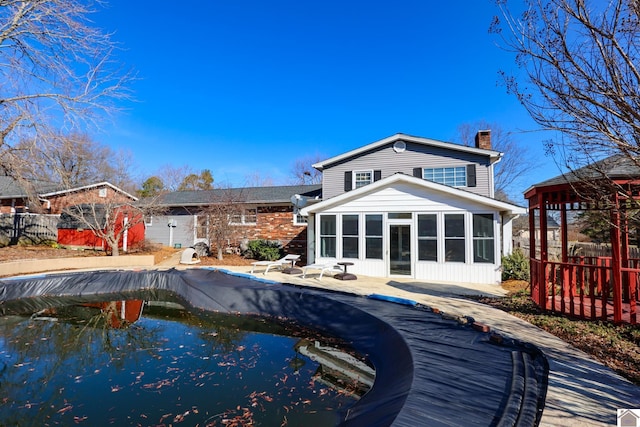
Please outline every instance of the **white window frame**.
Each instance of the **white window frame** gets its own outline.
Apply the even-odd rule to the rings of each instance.
[[[239,215],[237,214],[230,216],[229,223],[231,225],[257,225],[257,207],[244,207]],[[252,213],[248,213],[250,210]],[[236,220],[239,219],[239,221]]]
[[[384,252],[384,234],[385,218],[384,213],[380,212],[378,213],[365,213],[362,222],[363,232],[362,238],[362,250],[364,255],[364,259],[371,260],[384,260],[385,257]],[[380,234],[367,234],[367,216],[376,217],[380,217],[380,223],[381,227]],[[367,256],[367,245],[368,241],[374,239],[377,243],[379,241],[380,257],[371,257]]]
[[[352,172],[352,188],[355,189],[368,185],[374,182],[374,174],[373,170],[357,170]],[[358,180],[359,176],[368,175],[368,180],[359,179]]]
[[[144,224],[146,226],[153,226],[153,217],[152,215],[148,217],[146,216],[145,215]]]
[[[453,187],[467,187],[467,170],[466,166],[450,166],[448,167],[422,168],[422,177],[426,180]]]
[[[339,222],[339,227],[337,235],[339,236],[340,248],[340,252],[343,259],[359,259],[362,246],[362,234],[361,229],[362,219],[360,214],[356,213],[343,213],[338,216]],[[356,257],[348,256],[344,254],[346,243],[345,245],[346,239],[355,240],[357,249],[356,250]],[[348,217],[353,217],[352,220],[355,219],[357,225],[356,226],[355,234],[345,234],[345,219]]]
[[[107,191],[108,191],[106,187],[103,187],[98,189],[98,197],[105,198],[107,197]]]
[[[468,257],[467,248],[469,240],[469,228],[468,224],[470,219],[468,213],[464,212],[445,212],[443,216],[443,227],[442,231],[444,250],[442,254],[442,260],[446,263],[467,263],[469,258]],[[454,216],[461,216],[463,221],[462,228],[462,236],[447,236],[446,229],[447,219]],[[463,242],[462,260],[449,260],[447,256],[447,242]]]
[[[293,225],[298,226],[307,226],[308,224],[308,217],[303,216],[299,213],[297,213],[293,212]]]
[[[339,214],[322,214],[318,216],[317,225],[318,223],[317,244],[317,250],[320,257],[331,258],[335,258],[341,249],[339,240],[341,235],[341,230],[339,229],[341,220]],[[333,218],[335,230],[334,234],[322,234],[322,224],[323,218]],[[334,249],[335,253],[332,255],[322,254],[322,243],[323,239],[333,239],[334,245]]]
[[[495,264],[497,256],[496,247],[496,235],[495,224],[496,222],[494,213],[471,213],[472,237],[472,246],[473,244],[472,259],[473,263],[478,264]],[[492,224],[490,229],[491,235],[489,236],[476,236],[477,232],[474,221],[476,216],[490,217]],[[492,261],[482,261],[476,260],[476,242],[480,241],[490,242],[489,248],[491,248]]]

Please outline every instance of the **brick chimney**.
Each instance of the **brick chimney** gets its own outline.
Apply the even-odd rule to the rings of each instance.
[[[479,130],[476,135],[475,138],[475,142],[476,148],[482,149],[491,150],[491,131],[489,130]]]

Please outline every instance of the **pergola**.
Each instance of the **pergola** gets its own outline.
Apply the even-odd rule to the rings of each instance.
[[[545,311],[557,312],[585,319],[597,319],[619,323],[637,323],[637,307],[639,291],[640,259],[630,257],[628,214],[634,209],[629,199],[640,200],[640,167],[620,156],[614,156],[586,167],[534,185],[524,193],[529,205],[531,298]],[[584,211],[597,210],[606,214],[611,223],[609,253],[595,256],[580,256],[572,252],[568,236],[568,218],[571,211]],[[548,213],[559,212],[560,224],[560,253],[550,258],[547,223]],[[593,193],[595,188],[601,189],[599,193]],[[608,186],[598,186],[606,181]],[[611,190],[602,191],[603,187]]]

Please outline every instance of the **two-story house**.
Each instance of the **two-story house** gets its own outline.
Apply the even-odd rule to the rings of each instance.
[[[402,277],[430,281],[481,283],[499,283],[501,279],[501,256],[512,251],[511,227],[513,219],[527,210],[520,207],[494,199],[494,165],[501,159],[502,153],[491,150],[490,131],[480,131],[476,137],[476,147],[471,147],[401,134],[397,134],[312,165],[323,173],[322,201],[302,209],[301,214],[308,217],[307,261],[316,263],[353,262],[348,272],[378,277]]]

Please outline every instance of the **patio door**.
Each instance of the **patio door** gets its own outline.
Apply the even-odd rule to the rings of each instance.
[[[411,247],[411,224],[393,224],[389,224],[389,246],[388,250],[389,258],[389,275],[412,276]]]

